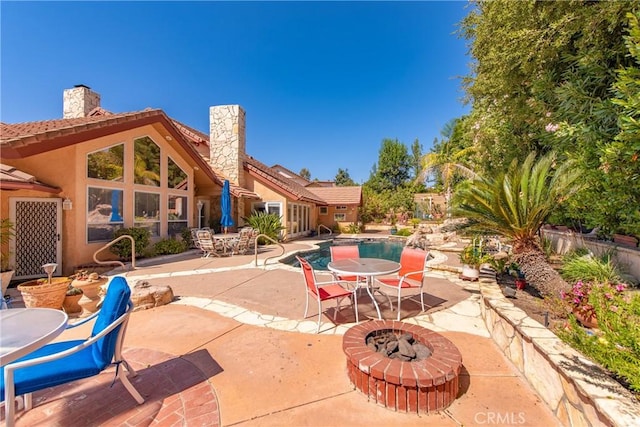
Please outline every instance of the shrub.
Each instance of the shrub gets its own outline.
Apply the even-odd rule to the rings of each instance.
[[[354,223],[351,223],[342,229],[344,233],[352,234],[356,234],[360,233],[360,227],[359,225]]]
[[[600,257],[596,257],[590,254],[579,256],[574,256],[566,257],[560,272],[561,276],[568,282],[574,282],[581,281],[603,283],[616,283],[621,281],[621,273],[613,261],[611,253],[606,253]]]
[[[400,228],[402,229],[398,229],[396,233],[396,236],[409,236],[413,234],[413,232],[411,229],[405,228]]]
[[[280,238],[280,231],[284,229],[284,227],[281,222],[281,217],[276,214],[263,212],[254,211],[249,218],[243,218],[251,227],[259,231],[259,233],[268,236],[272,239],[278,241]],[[268,240],[261,238],[257,241],[261,244],[268,244]]]
[[[135,240],[135,251],[137,257],[144,252],[145,248],[149,245],[150,239],[150,233],[148,229],[136,227],[124,228],[116,230],[114,234],[114,239],[124,235],[129,235]],[[110,251],[118,256],[122,259],[127,259],[131,258],[131,244],[129,239],[123,239],[110,247]]]
[[[470,244],[461,251],[459,255],[460,262],[469,266],[473,268],[479,268],[479,266],[485,262],[489,262],[491,257],[483,253],[481,249],[474,245]]]
[[[156,254],[159,255],[176,254],[181,253],[187,250],[188,248],[184,241],[171,238],[161,240],[155,243],[153,247]]]
[[[598,329],[590,330],[581,327],[572,315],[566,327],[556,330],[557,335],[571,346],[607,369],[625,386],[636,393],[640,392],[640,327],[640,294],[613,290],[611,288],[620,285],[595,285],[590,287],[588,294],[588,304],[593,307],[598,324]]]
[[[195,247],[194,246],[194,244],[191,231],[189,228],[183,228],[181,232],[182,241],[184,242],[187,248]]]

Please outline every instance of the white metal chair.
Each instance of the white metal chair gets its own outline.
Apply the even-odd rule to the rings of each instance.
[[[75,340],[49,344],[22,358],[3,367],[0,382],[0,392],[5,404],[6,426],[13,426],[15,415],[15,396],[25,395],[25,410],[31,409],[32,405],[31,393],[40,390],[97,375],[110,365],[116,365],[116,378],[120,379],[126,389],[139,404],[144,403],[144,399],[130,382],[120,364],[133,376],[137,375],[135,371],[124,359],[121,353],[128,320],[133,307],[130,297],[131,290],[123,277],[115,277],[109,285],[100,311],[69,327],[74,327],[95,319],[91,337],[85,340]]]

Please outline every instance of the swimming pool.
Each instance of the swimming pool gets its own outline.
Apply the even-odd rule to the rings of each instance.
[[[314,251],[302,252],[298,253],[299,256],[308,260],[316,270],[328,270],[327,265],[331,259],[329,247],[341,245],[354,244],[358,245],[361,258],[380,258],[399,262],[401,253],[404,246],[404,241],[391,241],[384,239],[378,239],[352,240],[341,239],[319,244],[320,248]],[[296,256],[292,256],[280,261],[290,266],[299,267],[299,263],[295,257]]]

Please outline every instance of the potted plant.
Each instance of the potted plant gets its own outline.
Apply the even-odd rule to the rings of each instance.
[[[83,293],[82,289],[74,287],[69,282],[63,303],[63,307],[64,311],[68,314],[76,314],[81,313],[83,309],[79,304],[79,300],[83,297]]]
[[[480,273],[480,265],[488,261],[490,257],[484,254],[481,249],[473,244],[470,244],[461,251],[459,255],[460,262],[463,264],[461,277],[465,280],[470,280],[474,281],[479,279]]]
[[[47,278],[39,279],[26,282],[19,284],[17,288],[21,293],[26,308],[32,308],[36,307],[45,308],[61,309],[69,283],[71,282],[71,278],[67,277],[57,277],[53,278],[52,276],[58,265],[54,263],[49,263],[42,266],[48,276]]]
[[[14,235],[14,223],[7,218],[3,218],[0,222],[0,243],[1,247],[0,256],[0,276],[2,296],[3,298],[5,294],[14,272],[9,263],[10,254],[9,245],[10,240]]]
[[[101,300],[100,292],[103,285],[107,284],[108,278],[106,277],[101,277],[97,272],[88,273],[88,271],[77,271],[76,274],[69,277],[72,279],[71,286],[80,289],[83,293],[79,303],[83,310],[90,314],[97,310],[97,306]]]

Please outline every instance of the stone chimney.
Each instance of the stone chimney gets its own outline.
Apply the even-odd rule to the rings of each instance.
[[[243,161],[245,157],[246,142],[245,129],[245,111],[238,105],[222,105],[210,107],[210,163],[212,167],[222,172],[231,182],[240,186],[244,186]]]
[[[63,119],[74,118],[87,117],[90,112],[97,107],[100,107],[100,95],[97,93],[92,91],[88,86],[82,85],[76,85],[71,89],[65,89],[63,93]]]

